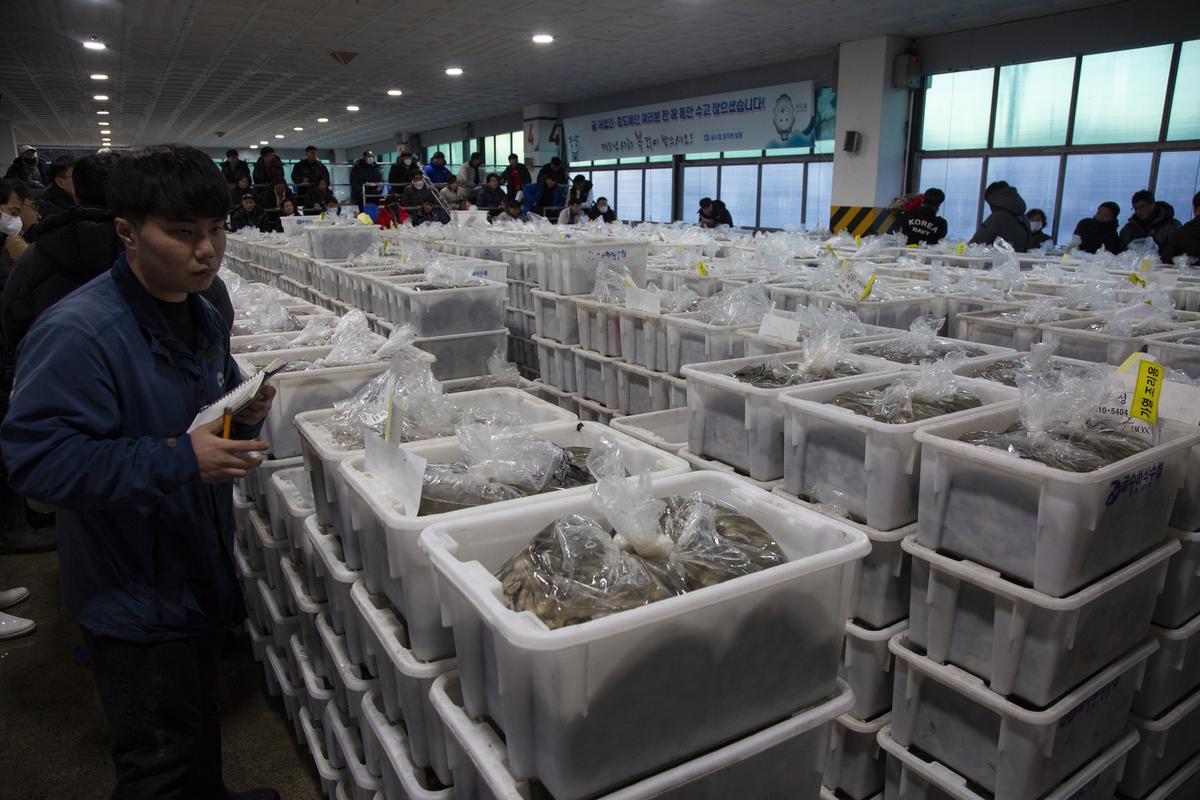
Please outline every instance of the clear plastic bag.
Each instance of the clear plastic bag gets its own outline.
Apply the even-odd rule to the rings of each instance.
[[[507,361],[506,354],[498,350],[487,359],[488,374],[481,377],[463,387],[457,391],[468,391],[501,387],[521,388],[525,381],[521,376],[517,365]]]
[[[595,506],[605,516],[616,531],[614,538],[621,549],[633,551],[646,558],[665,557],[674,545],[659,529],[659,522],[666,505],[653,496],[653,489],[649,472],[627,479],[623,455],[619,446],[607,436],[603,436],[588,455],[587,466],[597,481],[595,489]]]
[[[801,338],[806,338],[826,331],[835,332],[839,338],[859,337],[865,335],[866,329],[856,313],[852,310],[837,304],[832,304],[823,307],[814,305],[798,306],[793,313],[799,324]]]
[[[937,333],[945,322],[943,317],[921,316],[912,322],[909,331],[893,340],[868,343],[857,350],[858,354],[879,357],[899,363],[917,365],[927,365],[955,354],[965,357],[977,357],[986,354],[982,349],[960,342],[939,338]]]
[[[434,437],[422,435],[429,430],[420,428],[421,422],[417,419],[407,426],[403,419],[405,397],[428,398],[442,395],[442,384],[434,378],[428,362],[411,353],[401,352],[390,359],[388,369],[362,386],[352,397],[334,404],[335,411],[325,425],[343,449],[357,449],[363,447],[365,429],[369,429],[381,435],[385,433],[389,396],[394,405],[402,406],[399,415],[393,410],[393,425],[397,416],[402,420],[391,438],[395,441],[407,441]],[[412,406],[421,412],[421,400],[414,399]],[[435,435],[453,435],[454,427],[442,434],[440,427]]]
[[[830,404],[882,422],[904,424],[982,406],[981,400],[974,391],[962,385],[952,370],[961,365],[961,357],[948,356],[942,360],[923,365],[919,369],[901,374],[889,384],[868,389],[843,392],[831,400]]]
[[[373,360],[385,360],[390,359],[410,348],[417,337],[409,324],[404,324],[393,329],[386,340],[374,353]]]
[[[825,482],[817,482],[808,489],[808,496],[813,504],[815,510],[832,517],[849,518],[849,507],[848,496],[846,491],[832,484]]]
[[[328,343],[334,335],[340,319],[332,316],[318,316],[309,320],[301,332],[290,339],[289,346],[296,347],[321,346]]]
[[[573,467],[578,467],[564,449],[526,428],[475,422],[460,426],[457,433],[464,459],[473,475],[493,481],[524,488],[533,492],[542,492],[552,480],[558,481]]]
[[[320,367],[326,367],[358,364],[375,360],[375,353],[380,348],[379,336],[371,332],[368,319],[362,311],[355,309],[345,314],[338,322],[330,342],[332,348],[326,356],[316,361],[314,365]]]
[[[847,360],[845,343],[835,330],[827,330],[803,340],[803,358],[795,362],[785,362],[778,356],[763,362],[742,368],[733,373],[733,377],[759,388],[775,389],[861,374],[862,370]]]
[[[671,313],[683,313],[697,310],[701,302],[700,296],[688,286],[672,291],[662,290],[657,287],[650,288],[659,295],[660,307],[660,313],[666,314]]]
[[[486,280],[472,276],[472,266],[435,260],[426,266],[424,279],[417,283],[411,284],[407,287],[418,291],[430,289],[444,289],[486,285]]]
[[[729,326],[756,323],[761,321],[772,305],[766,291],[760,284],[752,283],[743,286],[724,290],[701,301],[696,310],[703,322],[717,326]]]
[[[623,264],[610,265],[598,264],[595,270],[595,282],[592,294],[595,301],[620,305],[625,304],[625,287],[635,285],[632,276],[628,268]]]

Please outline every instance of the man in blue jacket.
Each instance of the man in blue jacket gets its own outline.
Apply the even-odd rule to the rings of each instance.
[[[255,468],[270,445],[255,438],[275,392],[269,386],[236,419],[230,440],[215,426],[186,433],[195,414],[242,379],[229,350],[229,330],[216,310],[199,294],[213,282],[224,254],[227,185],[210,158],[191,147],[157,147],[116,162],[107,181],[107,194],[125,251],[110,269],[42,314],[22,341],[10,408],[0,438],[12,485],[22,494],[56,507],[62,591],[66,607],[80,625],[111,734],[117,784],[113,797],[131,800],[279,799],[273,789],[228,793],[221,778],[220,733],[214,686],[223,632],[245,613],[233,564],[232,480]]]

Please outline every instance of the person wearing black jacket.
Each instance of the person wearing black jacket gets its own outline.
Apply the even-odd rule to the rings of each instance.
[[[540,168],[537,178],[537,183],[541,184],[546,176],[554,177],[558,185],[565,188],[569,183],[567,171],[559,157],[556,156],[551,159],[549,163]]]
[[[408,183],[416,175],[423,174],[421,167],[409,149],[403,149],[400,154],[400,158],[390,167],[386,181],[396,190],[399,185]]]
[[[712,228],[722,225],[733,227],[731,215],[723,202],[706,197],[700,200],[699,207],[699,223],[701,227]]]
[[[991,183],[987,186],[984,193],[985,202],[989,205],[990,212],[977,229],[970,242],[974,244],[992,245],[999,239],[1003,239],[1011,245],[1016,252],[1023,253],[1029,250],[1031,233],[1028,220],[1025,214],[1026,203],[1015,187],[1002,180]]]
[[[599,197],[593,206],[586,211],[590,220],[601,219],[606,223],[610,223],[616,221],[616,215],[615,210],[608,205],[608,201],[606,197]]]
[[[933,186],[924,192],[920,207],[913,211],[905,212],[900,215],[894,230],[905,236],[907,245],[935,244],[947,236],[948,222],[937,213],[945,199],[944,191]]]
[[[253,169],[253,183],[255,187],[256,198],[260,206],[267,206],[274,184],[286,182],[283,165],[273,148],[269,147],[264,147],[259,158],[256,162]]]
[[[38,209],[43,219],[47,219],[52,216],[71,209],[77,205],[73,180],[73,168],[76,160],[68,156],[62,156],[52,162],[48,171],[50,186],[44,195],[38,200]]]
[[[232,189],[238,185],[239,179],[243,176],[251,183],[251,174],[249,165],[239,157],[238,150],[232,148],[226,151],[226,159],[221,165],[221,172],[226,182]],[[264,154],[272,148],[266,148],[262,150]]]
[[[568,196],[568,203],[578,200],[582,206],[586,206],[590,203],[593,184],[582,175],[576,175],[572,180]]]
[[[369,149],[363,152],[362,157],[353,164],[350,174],[351,194],[350,202],[362,209],[364,202],[363,189],[368,186],[374,187],[369,191],[378,191],[378,185],[383,182],[381,167],[376,163],[373,151]]]
[[[1160,254],[1164,263],[1171,263],[1174,258],[1180,256],[1188,256],[1195,263],[1200,263],[1200,193],[1196,193],[1192,198],[1193,218],[1172,233],[1164,246],[1160,248]]]
[[[291,173],[291,180],[294,185],[296,195],[301,196],[308,192],[322,177],[328,182],[330,178],[329,171],[325,164],[318,159],[316,147],[311,145],[305,148],[305,158],[297,162],[293,167]]]
[[[450,222],[450,218],[444,209],[440,208],[432,198],[428,197],[423,199],[419,208],[412,216],[412,225],[417,226],[428,223],[437,223],[446,224]]]
[[[502,207],[507,199],[504,191],[500,186],[500,175],[491,172],[487,177],[486,182],[479,190],[475,199],[476,206],[480,209],[498,209]]]
[[[514,199],[519,191],[533,182],[530,172],[520,160],[516,154],[511,154],[508,158],[508,165],[501,177],[501,185],[506,187],[508,199]]]
[[[251,227],[257,230],[267,230],[267,224],[263,211],[258,207],[253,193],[246,193],[241,200],[241,206],[231,215],[228,227],[231,232],[236,232],[244,228]]]
[[[33,188],[44,188],[49,182],[47,165],[38,158],[37,149],[30,145],[25,145],[19,150],[19,154],[11,163],[3,179],[21,181]]]
[[[1134,241],[1150,237],[1157,248],[1161,249],[1167,242],[1172,233],[1181,227],[1180,222],[1175,219],[1174,210],[1170,204],[1156,200],[1154,194],[1148,190],[1140,190],[1133,195],[1132,202],[1134,212],[1120,232],[1120,237],[1123,247],[1127,248]]]
[[[1096,253],[1102,248],[1113,254],[1118,254],[1125,249],[1119,236],[1117,220],[1120,213],[1120,206],[1111,200],[1100,204],[1092,218],[1081,219],[1077,224],[1072,234],[1080,240],[1079,250],[1089,253]]]

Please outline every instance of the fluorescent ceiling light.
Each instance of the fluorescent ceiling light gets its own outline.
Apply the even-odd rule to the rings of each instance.
[[[319,117],[321,118],[317,118],[317,122],[320,123],[328,123],[329,119],[325,117]]]
[[[390,96],[397,97],[402,95],[402,91],[399,89],[390,89],[386,92]]]
[[[297,126],[293,127],[294,132],[295,131],[302,131],[304,130],[303,127]]]
[[[275,133],[274,138],[278,139],[282,139],[286,137],[282,134],[276,134]]]
[[[102,116],[111,114],[110,113],[110,112],[106,110],[100,110],[96,112],[97,114]]]
[[[103,135],[107,135],[111,134],[111,131],[109,130],[105,130],[101,131],[102,136]]]
[[[532,38],[532,42],[539,44],[548,44],[554,42],[554,36],[547,34],[535,34]]]
[[[258,149],[259,145],[255,144],[253,144],[248,147],[251,149]]]
[[[270,143],[266,140],[260,140],[259,144],[264,145],[266,145]]]
[[[359,106],[355,105],[348,105],[347,107],[346,105],[346,110],[350,112],[355,112],[359,111]]]
[[[463,74],[463,69],[459,67],[450,67],[445,70],[446,74],[452,76],[459,76]]]
[[[105,101],[109,100],[109,95],[98,94],[94,96],[94,100],[99,101]]]
[[[93,37],[92,39],[83,43],[83,45],[86,49],[98,51],[106,49],[106,45]]]
[[[91,74],[90,77],[93,80],[101,81],[108,80],[108,75],[101,73],[97,73],[95,74]]]

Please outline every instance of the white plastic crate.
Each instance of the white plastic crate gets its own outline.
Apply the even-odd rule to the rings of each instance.
[[[577,319],[578,338],[581,349],[594,351],[606,356],[622,357],[620,319],[617,313],[617,305],[599,301],[590,296],[576,297],[574,303]]]
[[[810,299],[814,292],[809,288],[807,280],[799,282],[788,282],[770,285],[766,287],[770,298],[778,310],[789,312],[795,311],[799,307],[810,305]]]
[[[575,363],[577,345],[564,345],[558,342],[540,337],[533,337],[538,349],[538,360],[543,383],[564,393],[573,394],[577,391]]]
[[[547,396],[548,401],[569,412],[578,419],[578,411],[579,407],[577,395],[573,393],[565,392],[558,388],[539,381],[540,387],[540,391]],[[542,380],[545,380],[544,375]]]
[[[889,725],[878,734],[877,741],[888,757],[886,768],[886,791],[882,797],[910,800],[993,800],[990,794],[977,791],[969,785],[968,780],[938,761],[917,755],[895,743]],[[1137,731],[1130,730],[1047,794],[1038,796],[1038,800],[1111,800],[1126,763],[1129,752],[1137,744]]]
[[[676,454],[687,446],[688,411],[685,407],[632,415],[615,418],[611,424],[613,428],[646,443],[668,452]]]
[[[686,447],[677,452],[680,457],[687,461],[693,470],[717,472],[740,480],[749,485],[770,493],[781,485],[782,480],[766,481],[758,481],[740,472],[730,465],[705,456],[697,456]]]
[[[1151,632],[1158,640],[1160,648],[1149,660],[1145,679],[1142,689],[1133,700],[1132,713],[1147,719],[1157,718],[1186,696],[1200,687],[1200,614],[1176,629],[1151,626]]]
[[[983,355],[967,358],[965,363],[970,364],[1000,355],[1017,356],[1017,352],[1007,348],[943,337],[937,337],[936,342],[940,345],[958,345],[962,348],[971,348],[982,351]],[[857,341],[850,344],[849,348],[852,353],[874,357],[870,351],[861,352],[867,348],[877,345],[887,337],[879,337],[868,340]],[[896,362],[896,368],[901,369],[914,369],[915,365]]]
[[[672,389],[669,379],[674,377],[650,370],[638,365],[620,361],[615,363],[617,382],[617,408],[624,414],[636,415],[671,409]]]
[[[302,630],[306,628],[305,621],[314,621],[315,614],[328,610],[328,603],[324,581],[317,577],[315,569],[308,569],[307,564],[320,557],[314,551],[314,543],[307,533],[307,519],[301,537],[302,559],[281,561],[281,571],[292,596],[295,606],[300,612]],[[316,639],[314,626],[308,626],[304,638],[305,645],[311,650]]]
[[[576,391],[586,399],[600,404],[611,410],[619,411],[620,405],[619,385],[617,373],[617,359],[608,357],[580,348],[575,351]]]
[[[950,328],[950,335],[962,340],[1009,348],[1020,351],[1030,351],[1033,345],[1042,342],[1042,332],[1047,323],[1032,323],[1003,319],[1002,315],[1015,311],[1020,311],[1020,307],[1012,307],[960,314],[957,318],[957,327]],[[1059,312],[1060,320],[1081,319],[1089,314],[1063,309]]]
[[[939,665],[913,651],[902,634],[889,644],[897,658],[891,736],[900,747],[920,750],[993,795],[996,800],[1023,800],[1043,796],[1122,736],[1133,696],[1141,682],[1146,660],[1158,647],[1153,640],[1137,647],[1045,709],[1034,710],[1004,698],[983,686],[980,680],[952,666]]]
[[[255,570],[249,565],[244,546],[239,543],[235,543],[233,558],[236,572],[246,608],[248,621],[258,630],[269,637],[271,632],[269,627],[270,619],[265,613],[258,588],[258,582],[264,574],[262,570]]]
[[[326,708],[323,730],[326,743],[326,750],[329,754],[331,763],[344,769],[345,775],[342,785],[348,793],[345,800],[374,800],[376,794],[382,787],[382,780],[371,774],[366,763],[358,724],[346,718],[344,712],[340,711],[336,704],[329,704]]]
[[[480,376],[488,374],[488,360],[495,352],[506,353],[508,332],[505,327],[498,330],[414,339],[413,346],[435,357],[436,361],[431,365],[436,379],[443,381]],[[317,407],[326,407],[333,404],[329,402]]]
[[[502,248],[499,253],[499,260],[508,265],[508,279],[527,280],[529,275],[536,275],[536,255],[532,250],[523,248]]]
[[[915,319],[934,313],[937,302],[936,296],[920,294],[892,299],[875,301],[859,301],[841,296],[818,293],[811,293],[809,304],[821,308],[837,305],[854,312],[863,323],[888,328],[906,330]]]
[[[887,712],[891,707],[894,670],[894,658],[888,648],[888,643],[893,637],[906,631],[909,626],[908,620],[901,620],[883,629],[871,629],[850,621],[846,622],[839,676],[854,691],[855,703],[849,713],[860,720],[871,720]]]
[[[563,344],[576,345],[580,343],[579,326],[579,318],[575,308],[576,302],[574,297],[533,289],[532,294],[534,302],[535,326],[537,336]]]
[[[284,706],[286,718],[293,727],[293,732],[299,742],[304,743],[304,734],[299,718],[299,712],[303,704],[306,694],[303,684],[298,681],[294,675],[289,674],[288,662],[282,654],[277,653],[274,649],[270,649],[267,654],[267,667],[273,677],[275,684]]]
[[[335,632],[327,615],[323,614],[317,617],[316,626],[328,668],[328,680],[333,689],[334,701],[329,704],[329,708],[336,708],[356,721],[361,711],[362,698],[365,693],[377,687],[377,679],[370,677],[359,663],[352,660],[347,649],[345,637]]]
[[[885,780],[886,753],[878,746],[877,735],[882,727],[890,722],[890,713],[885,713],[869,721],[863,721],[847,713],[838,717],[831,730],[829,751],[822,784],[853,800],[868,800],[883,791]]]
[[[653,492],[660,497],[701,492],[753,519],[772,535],[790,559],[787,563],[688,594],[552,631],[532,615],[507,609],[494,571],[548,524],[567,513],[596,514],[589,496],[556,497],[506,511],[429,526],[419,544],[435,565],[444,620],[453,626],[467,712],[473,717],[489,716],[505,734],[511,774],[518,779],[538,777],[557,798],[594,794],[780,720],[783,716],[823,701],[833,694],[853,564],[870,549],[866,537],[852,527],[797,507],[730,477],[704,473],[656,479]]]
[[[757,329],[752,328],[739,331],[738,335],[745,340],[745,357],[782,353],[798,349],[805,334],[802,332],[799,339],[791,340],[769,335],[760,334]],[[863,336],[845,337],[845,342],[866,342],[886,338],[893,338],[901,332],[894,329],[871,325],[863,325],[864,332]],[[793,312],[777,311],[772,315],[784,317],[793,316]]]
[[[621,350],[623,358],[627,361],[652,370],[663,372],[667,371],[667,340],[665,316],[658,313],[645,312],[619,306],[616,311],[618,316],[621,336]]]
[[[248,523],[249,531],[244,544],[247,561],[251,569],[257,573],[265,573],[265,556],[262,543],[264,536],[261,531],[266,528],[266,538],[269,538],[270,523],[265,514],[256,510],[251,510],[248,516]]]
[[[298,634],[291,637],[286,655],[303,691],[302,701],[314,719],[323,719],[324,708],[333,699],[333,690],[326,680],[317,674],[314,664],[313,653],[302,644],[301,638]]]
[[[353,588],[352,599],[364,630],[368,663],[374,663],[375,669],[371,672],[378,677],[377,693],[380,708],[391,723],[403,722],[407,731],[412,761],[417,767],[431,767],[442,783],[449,785],[452,779],[446,755],[443,729],[429,702],[429,688],[438,676],[458,667],[453,658],[432,662],[420,662],[407,646],[408,638],[403,621],[390,607],[384,597],[369,595],[364,584],[360,583]]]
[[[682,800],[701,798],[795,798],[815,796],[819,786],[833,719],[850,701],[848,688],[842,684],[834,697],[756,733],[631,784],[600,795],[596,800]],[[506,757],[504,742],[487,723],[471,720],[463,706],[460,685],[453,672],[438,679],[432,691],[432,701],[445,726],[454,769],[454,797],[458,800],[525,800],[532,796],[530,782],[515,778]],[[565,800],[572,796],[554,795]]]
[[[256,622],[248,617],[245,621],[245,628],[252,647],[252,655],[256,663],[262,664],[265,663],[267,649],[270,644],[270,633],[260,629]]]
[[[743,325],[719,326],[702,322],[696,311],[691,313],[665,315],[667,355],[665,372],[678,376],[682,367],[691,364],[726,360],[744,356],[745,340],[737,335],[738,331],[757,327],[758,323]]]
[[[535,311],[536,307],[533,297],[532,292],[536,287],[536,282],[511,279],[508,281],[509,291],[509,304],[517,308],[529,311]]]
[[[277,497],[276,503],[281,510],[281,515],[284,528],[284,537],[288,550],[288,556],[298,563],[302,563],[305,549],[301,543],[303,532],[304,520],[314,513],[313,498],[307,472],[301,467],[276,472],[272,477],[272,488]]]
[[[1200,691],[1195,691],[1157,718],[1148,719],[1135,714],[1130,716],[1130,720],[1141,736],[1139,743],[1130,754],[1118,791],[1122,796],[1141,798],[1148,794],[1159,784],[1180,768],[1200,750]]]
[[[633,240],[605,239],[563,242],[537,242],[532,245],[537,255],[537,268],[538,284],[542,289],[566,295],[590,294],[594,287],[596,267],[602,264],[613,266],[623,265],[627,267],[635,283],[644,287],[646,278],[647,244]]]
[[[264,567],[263,578],[266,582],[275,602],[285,614],[294,614],[295,610],[291,606],[281,574],[281,558],[289,557],[284,551],[285,543],[274,539],[271,534],[270,525],[265,516],[256,512],[252,524],[256,534],[248,551],[253,553],[256,547]]]
[[[505,326],[504,308],[507,300],[506,285],[486,280],[485,285],[416,290],[417,282],[398,284],[397,291],[403,303],[402,316],[391,321],[410,325],[418,337],[434,337],[494,330]]]
[[[607,426],[614,420],[623,416],[620,411],[590,400],[580,395],[575,395],[579,420],[596,423]]]
[[[316,770],[320,779],[323,795],[327,798],[334,798],[337,786],[344,776],[344,769],[335,768],[330,761],[325,749],[324,738],[318,727],[320,720],[315,723],[307,708],[302,708],[299,714],[309,753],[313,759]]]
[[[787,390],[777,397],[784,410],[784,489],[798,496],[806,498],[817,483],[829,484],[845,493],[846,510],[851,516],[878,530],[890,530],[916,522],[918,493],[921,477],[921,446],[916,436],[921,429],[940,421],[959,418],[978,410],[961,411],[931,419],[901,424],[885,423],[828,403],[840,394],[889,384],[904,373],[886,372],[835,380]],[[961,386],[975,393],[986,406],[1012,397],[1015,391],[991,382],[964,379]]]
[[[400,798],[404,800],[454,800],[460,796],[455,788],[439,786],[428,779],[426,770],[417,766],[410,755],[410,740],[401,724],[388,721],[382,709],[382,699],[376,690],[364,695],[360,725],[366,763],[369,769],[382,780],[382,793],[375,798]]]
[[[795,350],[774,355],[748,357],[683,367],[683,376],[688,382],[689,435],[688,448],[693,454],[710,457],[728,463],[756,480],[770,481],[784,476],[784,411],[779,399],[781,394],[795,387],[761,388],[740,380],[732,375],[738,370],[780,359],[784,361],[804,361],[804,351]],[[846,363],[858,368],[862,374],[897,371],[895,365],[881,359],[861,357],[845,357]]]
[[[1160,423],[1160,444],[1101,469],[1086,473],[1066,472],[1029,459],[1016,458],[1001,449],[958,441],[968,431],[1003,431],[1020,418],[1016,402],[934,420],[915,434],[921,448],[919,542],[927,548],[957,554],[1051,596],[1064,597],[1150,550],[1163,541],[1176,496],[1185,479],[1190,449],[1200,441],[1200,431],[1168,422]]]
[[[1045,707],[1147,638],[1152,611],[1166,573],[1168,560],[1179,548],[1170,541],[1131,564],[1064,598],[1050,597],[1002,578],[992,570],[920,547],[913,536],[902,544],[912,556],[912,591],[909,638],[932,662],[950,663],[982,679],[997,694],[1012,697],[1036,707]]]
[[[1200,797],[1200,752],[1186,762],[1174,773],[1141,800],[1187,800],[1191,798]]]
[[[328,613],[332,628],[338,635],[346,637],[346,647],[354,664],[362,665],[366,663],[363,646],[358,627],[351,622],[356,612],[351,599],[351,591],[355,583],[361,579],[363,571],[350,569],[342,559],[341,548],[331,531],[319,525],[314,515],[305,521],[305,533],[312,546],[312,557],[306,559],[304,567],[310,585],[320,583],[324,585],[324,594],[329,606]]]
[[[1183,339],[1200,341],[1200,331],[1189,330],[1153,338],[1146,342],[1148,354],[1161,363],[1183,372],[1193,379],[1200,378],[1200,344],[1190,344],[1178,341]]]
[[[273,481],[274,476],[280,472],[286,472],[303,467],[303,461],[300,455],[285,459],[267,459],[247,475],[247,479],[252,480],[255,485],[255,499],[260,511],[264,512],[269,519],[272,537],[281,542],[286,542],[286,509],[281,503]]]
[[[1200,532],[1188,532],[1169,530],[1168,535],[1179,541],[1182,549],[1170,559],[1163,591],[1160,595],[1153,616],[1154,624],[1167,628],[1178,628],[1200,612]]]
[[[1025,359],[1030,356],[1027,352],[1012,352],[971,359],[953,370],[954,374],[966,377],[977,377],[981,371],[991,367],[998,362],[1012,360]],[[1050,356],[1049,363],[1059,367],[1077,367],[1085,369],[1096,368],[1094,363],[1056,356]]]
[[[365,252],[377,242],[380,236],[380,229],[374,225],[347,225],[323,226],[309,225],[302,230],[307,238],[308,252],[317,260],[346,260]]]
[[[263,627],[270,632],[272,644],[277,648],[285,647],[292,634],[296,632],[299,621],[297,615],[288,613],[278,602],[264,577],[257,580],[258,599],[260,612],[264,619]]]
[[[1045,326],[1043,330],[1043,342],[1051,346],[1054,352],[1062,356],[1100,363],[1120,365],[1131,355],[1163,336],[1185,329],[1183,325],[1175,325],[1165,333],[1142,336],[1124,336],[1095,331],[1085,330],[1090,324],[1103,321],[1103,317],[1092,316]],[[1180,317],[1197,318],[1197,314],[1189,312],[1174,312]],[[1200,328],[1193,323],[1185,327],[1200,336]]]
[[[431,661],[453,655],[453,641],[450,631],[444,627],[435,589],[435,577],[432,566],[418,547],[417,540],[422,530],[437,522],[472,518],[481,514],[498,515],[515,514],[524,504],[546,502],[544,497],[523,498],[440,514],[417,516],[403,510],[387,478],[368,472],[364,456],[356,456],[341,462],[340,471],[348,486],[354,523],[367,558],[382,558],[385,553],[389,570],[382,590],[408,624],[411,648],[420,660]],[[656,478],[686,472],[687,464],[678,458],[598,424],[562,421],[532,425],[534,431],[562,447],[593,447],[604,435],[620,444],[627,469],[632,474],[650,470]],[[433,462],[451,462],[461,458],[461,450],[456,439],[440,439],[405,446],[408,451]],[[591,485],[554,492],[554,497],[591,496]]]

